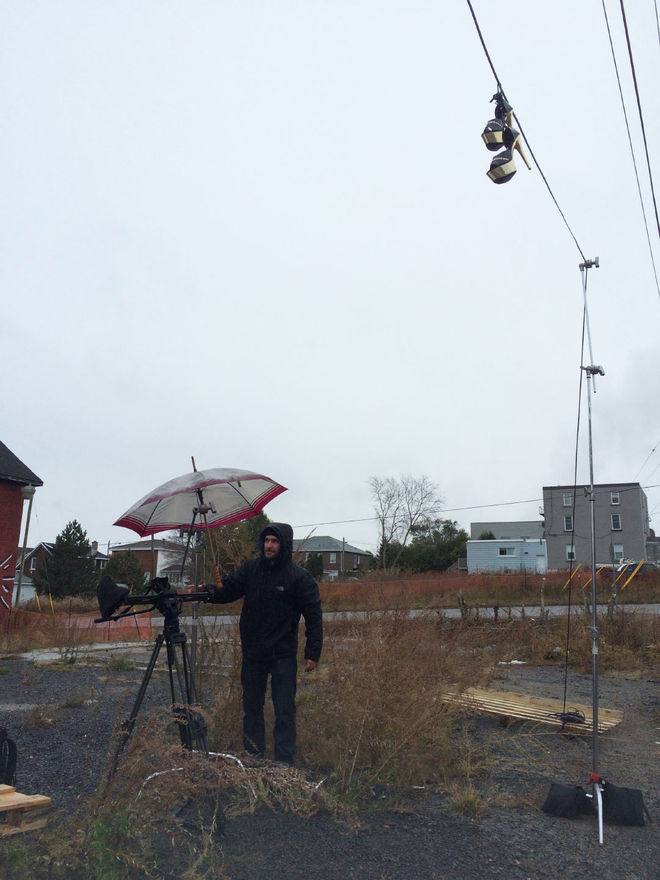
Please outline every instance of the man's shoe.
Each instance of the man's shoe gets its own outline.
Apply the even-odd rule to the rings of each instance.
[[[265,766],[266,761],[264,756],[260,754],[256,753],[251,753],[247,752],[242,755],[240,759],[245,766],[250,767],[261,767]]]

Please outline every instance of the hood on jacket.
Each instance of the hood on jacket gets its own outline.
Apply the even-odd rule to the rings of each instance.
[[[264,544],[265,536],[269,533],[274,534],[280,542],[280,551],[275,564],[278,567],[291,561],[293,552],[293,529],[288,523],[271,523],[260,532],[258,541],[261,560],[267,561],[264,552]]]

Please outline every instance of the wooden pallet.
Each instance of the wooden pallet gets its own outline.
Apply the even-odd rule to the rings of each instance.
[[[582,713],[585,719],[583,723],[564,723],[556,716],[564,711],[563,700],[536,697],[510,692],[495,691],[483,688],[469,688],[462,692],[444,692],[442,696],[443,701],[459,704],[480,713],[495,716],[504,720],[531,721],[561,727],[569,733],[593,734],[593,707],[567,702],[566,707],[567,712],[577,711]],[[598,713],[598,732],[602,733],[623,721],[623,711],[599,708]]]
[[[2,784],[0,788],[0,837],[7,836],[44,827],[47,822],[47,811],[51,805],[51,798],[43,795],[27,795],[16,792],[14,787]]]

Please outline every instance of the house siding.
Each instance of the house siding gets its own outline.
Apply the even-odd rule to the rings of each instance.
[[[544,539],[494,539],[474,540],[467,540],[467,564],[468,572],[485,571],[511,571],[544,572],[547,568],[546,546]]]
[[[312,554],[321,556],[324,575],[328,577],[335,578],[343,572],[347,573],[359,571],[367,571],[370,567],[372,557],[370,553],[352,545],[345,541],[328,536],[316,536],[304,539],[294,539],[293,543],[294,553],[294,560],[301,564],[307,561]]]
[[[0,613],[9,611],[12,601],[16,566],[23,506],[23,498],[21,492],[21,485],[16,483],[0,481]]]
[[[643,559],[646,553],[646,541],[650,534],[647,497],[638,483],[614,483],[594,485],[595,548],[597,564],[613,563],[615,546],[621,547],[624,558]],[[591,507],[588,495],[589,487],[583,486],[556,486],[543,488],[545,531],[548,554],[548,568],[553,569],[567,569],[571,563],[566,557],[566,547],[574,544],[574,564],[591,565]],[[573,516],[573,534],[565,528],[565,516]],[[613,529],[612,524],[612,515],[619,515],[621,528]],[[612,493],[618,493],[619,504],[612,504]],[[564,504],[564,496],[571,494],[571,505]]]

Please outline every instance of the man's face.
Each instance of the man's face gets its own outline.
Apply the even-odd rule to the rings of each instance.
[[[275,535],[267,534],[264,539],[264,554],[267,560],[274,561],[277,557],[280,550],[280,541]]]

